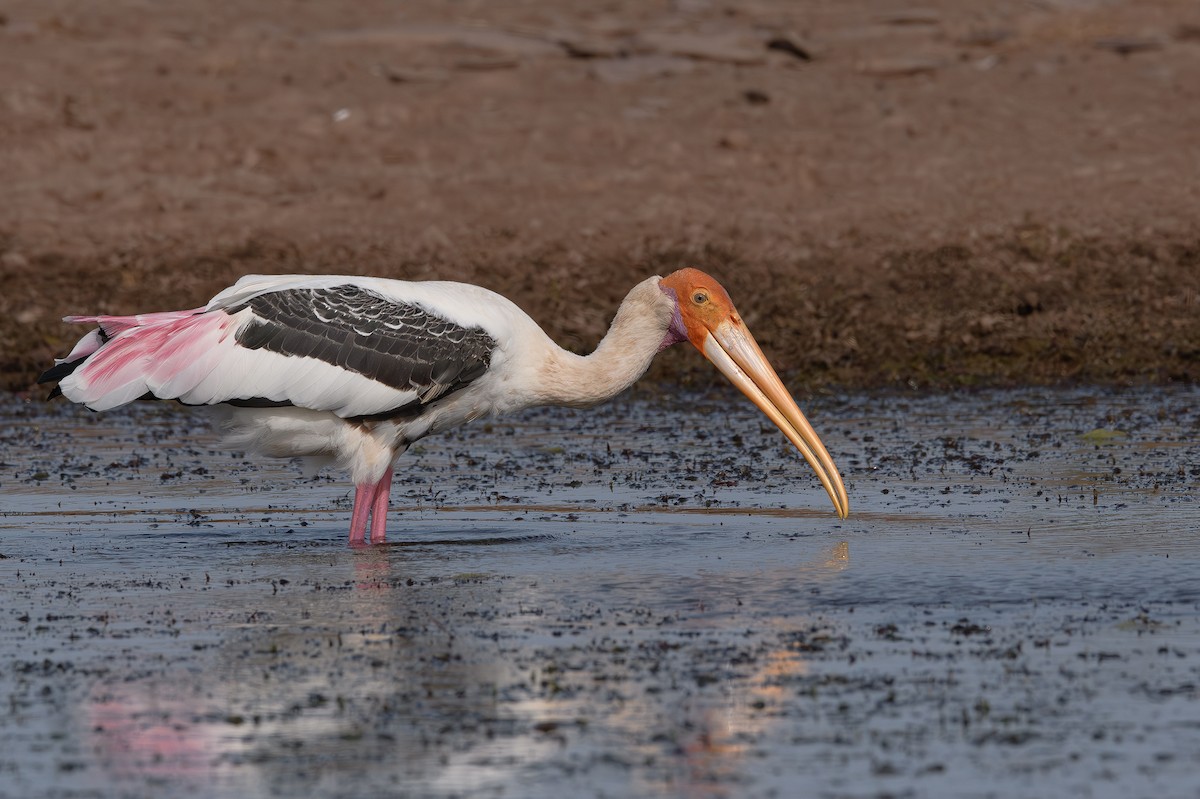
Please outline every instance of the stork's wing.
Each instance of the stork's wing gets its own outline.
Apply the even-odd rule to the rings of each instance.
[[[73,317],[72,321],[98,322],[101,332],[88,334],[84,358],[57,367],[46,376],[61,379],[60,388],[70,398],[100,411],[146,395],[193,404],[289,405],[333,412],[344,417],[402,414],[468,385],[486,373],[497,342],[484,329],[452,322],[430,309],[387,296],[351,282],[311,286],[287,284],[237,297],[232,304],[213,302],[206,309],[191,313],[151,314],[134,317]]]
[[[258,295],[242,306],[228,310],[232,315],[247,306],[254,312],[250,320],[236,330],[236,343],[250,350],[263,349],[289,357],[312,358],[402,391],[416,390],[420,402],[427,403],[447,392],[463,387],[485,373],[496,342],[480,328],[464,328],[414,305],[400,304],[352,284],[327,288],[282,290]]]

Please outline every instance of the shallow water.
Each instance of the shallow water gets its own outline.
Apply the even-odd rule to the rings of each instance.
[[[256,464],[221,450],[203,415],[154,404],[99,416],[62,404],[0,404],[0,700],[0,796],[298,795],[361,796],[1200,796],[1200,414],[1198,389],[1113,392],[1032,390],[943,397],[876,395],[809,400],[804,408],[845,475],[853,516],[840,523],[814,476],[770,424],[736,396],[625,400],[590,412],[540,411],[424,441],[404,458],[393,493],[389,544],[357,551],[347,548],[349,486],[336,474],[308,478],[292,463]]]

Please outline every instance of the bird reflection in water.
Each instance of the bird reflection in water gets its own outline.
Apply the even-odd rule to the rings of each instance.
[[[742,782],[749,764],[793,704],[808,667],[801,633],[815,626],[803,616],[712,612],[662,627],[658,608],[643,621],[622,625],[621,642],[628,633],[627,654],[617,653],[613,626],[555,638],[550,633],[575,615],[554,604],[552,580],[498,591],[495,581],[447,581],[424,585],[419,599],[406,589],[406,549],[381,547],[354,553],[350,591],[318,591],[266,612],[267,623],[229,623],[214,662],[140,673],[103,676],[82,705],[88,749],[115,783],[164,779],[243,789],[291,790],[301,764],[322,780],[373,779],[454,793],[522,783],[527,774],[569,763],[626,763],[628,772],[614,788],[644,795],[720,796]],[[745,605],[769,608],[770,594],[830,580],[850,565],[848,545],[840,542],[806,563],[781,565],[754,576],[763,593],[745,595]],[[626,610],[640,606],[636,595],[604,609],[604,619],[634,619]],[[711,591],[719,576],[689,581],[687,591]],[[544,614],[527,612],[541,591]],[[731,659],[710,648],[728,646]]]

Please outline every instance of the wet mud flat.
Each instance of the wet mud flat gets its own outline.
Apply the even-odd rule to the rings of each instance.
[[[64,405],[6,401],[0,407],[0,795],[69,797],[190,795],[465,796],[1198,796],[1200,779],[1200,390],[1181,388],[1114,392],[1041,389],[942,396],[854,395],[801,402],[845,475],[853,515],[839,523],[819,485],[777,432],[731,394],[664,399],[641,394],[590,412],[539,411],[419,443],[396,476],[389,544],[356,551],[345,546],[350,487],[338,476],[305,477],[293,463],[255,463],[216,448],[217,435],[199,413],[153,405],[101,416]]]

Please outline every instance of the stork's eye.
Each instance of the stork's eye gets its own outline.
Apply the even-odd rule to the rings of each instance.
[[[707,303],[709,299],[708,295],[702,291],[698,291],[694,293],[692,299],[695,304],[700,305]]]

